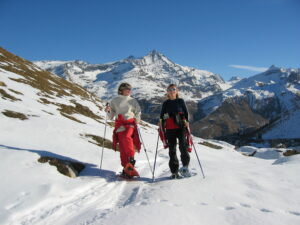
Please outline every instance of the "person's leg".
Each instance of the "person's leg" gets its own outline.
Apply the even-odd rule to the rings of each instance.
[[[177,131],[177,135],[179,142],[179,147],[181,155],[181,160],[183,167],[188,167],[190,160],[190,156],[187,150],[187,144],[185,134],[185,129],[178,129]]]
[[[169,163],[169,167],[171,171],[171,173],[177,173],[178,171],[179,166],[179,162],[176,153],[176,143],[177,145],[176,136],[176,130],[174,129],[170,129],[172,130],[166,130],[166,137],[168,141],[169,147],[169,156],[170,158]]]
[[[118,134],[120,153],[121,163],[124,168],[130,160],[130,158],[134,158],[135,153],[133,141],[132,136],[134,129],[134,127],[129,127],[124,131],[116,133]]]

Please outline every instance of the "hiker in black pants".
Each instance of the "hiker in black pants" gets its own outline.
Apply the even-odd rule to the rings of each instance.
[[[169,165],[172,175],[171,176],[172,179],[180,178],[178,171],[183,176],[190,176],[190,173],[188,167],[190,160],[186,139],[186,128],[188,125],[188,113],[186,105],[183,99],[179,98],[177,85],[171,84],[167,89],[167,95],[168,99],[163,103],[162,109],[160,115],[160,127],[162,127],[165,132],[165,136],[169,147],[169,154],[170,158]],[[179,147],[181,160],[183,167],[179,169],[179,163],[176,152],[177,138],[179,142]]]

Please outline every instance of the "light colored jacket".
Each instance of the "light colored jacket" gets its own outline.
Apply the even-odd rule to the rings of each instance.
[[[108,113],[109,119],[112,119],[120,114],[124,117],[125,120],[132,119],[130,118],[135,118],[137,123],[139,123],[141,119],[141,110],[139,105],[137,101],[133,98],[129,96],[126,96],[120,95],[111,100],[110,104],[110,108],[111,108],[109,115]]]

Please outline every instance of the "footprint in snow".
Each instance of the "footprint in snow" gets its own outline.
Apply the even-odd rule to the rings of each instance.
[[[234,210],[236,208],[231,206],[227,206],[225,207],[218,207],[223,210],[229,210],[227,211],[231,210]]]
[[[252,207],[248,204],[242,203],[240,203],[241,206],[246,208],[250,208]]]
[[[260,211],[268,213],[272,212],[274,212],[268,209],[263,208],[261,209],[260,210]]]
[[[200,205],[207,206],[208,204],[209,203],[203,202],[201,202]]]
[[[300,212],[293,211],[289,211],[289,213],[297,216],[300,216]]]

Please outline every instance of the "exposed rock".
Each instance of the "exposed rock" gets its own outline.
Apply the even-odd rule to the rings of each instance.
[[[298,154],[300,154],[300,151],[296,150],[288,150],[284,152],[283,155],[286,156],[290,156]]]
[[[58,171],[62,174],[69,177],[74,178],[78,176],[81,171],[85,168],[85,165],[83,163],[72,161],[67,160],[63,160],[53,157],[45,157],[43,156],[38,159],[38,162],[43,163],[49,162],[50,165],[55,166],[56,166]]]
[[[252,152],[253,153],[248,154],[244,152],[242,152],[242,155],[252,157],[258,152],[256,150]]]

